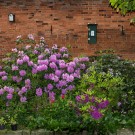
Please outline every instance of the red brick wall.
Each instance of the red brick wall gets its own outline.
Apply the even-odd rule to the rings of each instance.
[[[16,46],[15,42],[16,36],[21,35],[25,37],[28,34],[33,34],[37,38],[41,36],[45,36],[46,40],[49,45],[56,44],[60,46],[64,46],[71,45],[72,54],[76,56],[81,54],[92,55],[95,51],[107,49],[112,49],[116,50],[116,52],[120,54],[125,58],[135,59],[135,26],[130,25],[129,21],[135,14],[135,13],[128,14],[124,17],[119,14],[110,7],[109,6],[108,0],[0,0],[0,57],[3,57],[4,54],[9,51]],[[88,44],[87,38],[88,40],[87,34],[88,30],[87,25],[89,23],[98,23],[97,40],[97,44],[91,45],[93,44]],[[15,23],[10,23],[8,20],[8,13],[14,13],[16,17]],[[125,35],[121,35],[121,26],[124,25]],[[51,31],[51,25],[52,27],[52,34]]]

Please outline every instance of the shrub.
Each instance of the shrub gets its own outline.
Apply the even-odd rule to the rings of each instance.
[[[80,83],[78,87],[78,91],[80,91],[75,94],[77,94],[76,99],[77,102],[76,103],[74,106],[78,108],[78,114],[82,116],[83,118],[82,122],[83,124],[82,125],[87,127],[88,130],[91,130],[91,126],[93,125],[92,129],[99,130],[95,127],[100,127],[102,124],[104,117],[106,120],[107,116],[107,112],[112,112],[113,110],[112,108],[117,106],[117,104],[119,100],[119,95],[120,95],[122,91],[121,89],[123,85],[123,81],[122,78],[114,76],[109,72],[105,73],[106,72],[100,72],[100,73],[96,71],[94,66],[93,66],[88,69],[86,74],[84,74],[80,81]]]
[[[21,36],[18,36],[16,41],[18,45],[22,44],[23,48],[17,47],[19,48],[12,49],[12,53],[7,55],[9,57],[3,60],[4,66],[0,68],[0,101],[1,103],[0,108],[8,111],[8,113],[12,118],[17,112],[17,118],[16,118],[19,122],[23,124],[28,124],[23,121],[21,122],[19,118],[23,118],[27,120],[27,116],[31,116],[35,118],[37,110],[42,112],[46,106],[50,102],[51,104],[55,102],[58,97],[58,100],[60,96],[64,98],[66,94],[70,91],[74,90],[76,84],[80,78],[82,73],[85,72],[89,58],[87,57],[76,58],[72,59],[66,47],[58,48],[57,45],[54,45],[50,48],[47,46],[43,37],[42,36],[38,45],[32,35],[28,35],[28,39],[23,40]],[[29,45],[25,46],[26,42]]]

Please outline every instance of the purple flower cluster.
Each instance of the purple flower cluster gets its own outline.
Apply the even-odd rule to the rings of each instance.
[[[7,74],[8,75],[5,71],[0,71],[0,76],[3,81],[6,81],[8,78]],[[0,66],[1,69],[0,70],[3,68],[1,67]]]
[[[18,70],[18,66],[14,65],[12,65],[12,71],[17,71]]]
[[[34,40],[34,36],[31,34],[29,34],[28,37],[28,39],[33,40]]]
[[[24,70],[20,70],[22,71],[19,71],[20,76],[22,77],[26,75],[26,71]]]
[[[6,98],[7,100],[11,100],[13,98],[14,90],[15,92],[14,88],[6,86],[3,87],[5,88],[1,88],[0,91],[0,95],[3,96],[6,92]]]
[[[92,117],[93,118],[97,120],[103,117],[103,114],[101,112],[102,110],[107,108],[109,104],[109,101],[107,100],[103,100],[102,98],[102,100],[97,98],[97,97],[86,95],[88,94],[83,94],[85,95],[80,95],[76,96],[76,101],[84,106],[86,103],[90,103],[90,108],[87,108],[87,110]]]
[[[37,88],[36,91],[36,95],[38,96],[42,96],[42,88]]]

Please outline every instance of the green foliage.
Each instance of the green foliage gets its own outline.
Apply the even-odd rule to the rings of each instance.
[[[7,122],[4,117],[1,117],[0,120],[0,125],[5,125]]]
[[[41,112],[39,107],[38,110],[38,114],[36,114],[32,115],[27,118],[27,127],[31,129],[45,128],[45,129],[53,131],[62,131],[67,130],[72,131],[76,130],[75,131],[78,129],[79,130],[81,129],[79,128],[80,122],[78,116],[76,114],[75,110],[70,107],[69,102],[70,99],[68,98],[71,96],[67,95],[64,99],[60,98],[61,99],[57,99],[57,101],[51,104],[46,104],[43,108]]]
[[[135,25],[135,17],[131,19],[130,22],[130,23]]]
[[[101,72],[109,72],[114,76],[118,76],[122,78],[123,78],[124,86],[123,84],[122,94],[120,96],[121,100],[123,104],[123,109],[128,111],[133,109],[133,107],[135,104],[134,100],[135,96],[135,78],[134,76],[135,72],[135,65],[134,61],[125,60],[120,58],[119,56],[115,55],[112,53],[106,53],[100,52],[99,55],[92,64],[93,65],[95,66],[96,70],[96,71]]]
[[[135,104],[135,83],[135,75],[134,77],[135,71],[135,62],[133,61],[125,60],[116,55],[112,52],[110,51],[109,53],[106,49],[106,51],[100,51],[97,57],[93,61],[90,66],[94,66],[96,71],[96,72],[100,73],[103,72],[107,73],[109,72],[113,75],[111,76],[123,78],[123,86],[120,88],[119,86],[117,87],[121,89],[121,93],[118,93],[118,106],[114,106],[112,109],[112,112],[109,113],[113,116],[115,122],[118,127],[130,127],[133,131],[135,123],[134,116],[135,118],[134,112],[135,112],[134,108]],[[108,119],[108,116],[110,118],[108,114],[106,114],[105,119]],[[107,120],[109,121],[113,121],[113,120]],[[131,117],[130,119],[128,118]]]
[[[123,86],[123,78],[122,78],[118,76],[113,76],[109,71],[107,72],[97,70],[95,65],[93,64],[87,71],[87,73],[83,75],[82,80],[81,78],[80,83],[78,86],[78,91],[76,94],[81,96],[79,98],[77,95],[76,99],[80,101],[78,102],[77,102],[76,106],[77,108],[78,106],[80,115],[83,117],[82,124],[83,128],[85,126],[87,130],[91,130],[91,128],[97,132],[101,135],[103,134],[103,135],[108,132],[116,132],[115,127],[114,125],[113,131],[109,130],[113,127],[109,127],[108,123],[106,122],[109,122],[107,119],[111,119],[111,116],[108,115],[113,115],[113,108],[116,108],[119,101],[119,98],[121,94]],[[97,116],[92,116],[93,111],[97,112],[103,116],[98,119],[99,120],[95,120]],[[103,101],[104,103],[104,107],[102,108],[100,108],[100,106]],[[109,101],[109,105],[108,107],[108,103]],[[111,125],[112,123],[110,122]],[[80,99],[81,97],[81,101]]]
[[[95,97],[102,98],[108,98],[111,102],[112,104],[116,104],[116,103],[118,100],[118,98],[121,93],[121,86],[123,86],[122,80],[123,79],[117,76],[113,76],[110,72],[105,73],[107,72],[99,72],[94,69],[97,68],[93,66],[88,69],[87,74],[84,75],[80,83],[79,89],[87,94],[97,96]],[[94,85],[92,89],[90,90],[89,91],[90,85],[90,84]]]
[[[114,7],[117,11],[118,12],[122,12],[120,13],[124,15],[128,12],[135,11],[135,0],[109,0],[112,7]]]

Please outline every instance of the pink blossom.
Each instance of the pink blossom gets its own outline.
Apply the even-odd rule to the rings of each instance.
[[[13,98],[13,95],[9,93],[9,95],[8,93],[6,97],[9,101],[10,100]]]
[[[0,91],[0,95],[3,95],[4,93],[4,91],[1,87]]]
[[[68,65],[67,70],[69,73],[73,73],[74,72],[74,68],[70,66],[69,67]]]
[[[24,63],[25,62],[29,62],[29,58],[26,54],[23,58]]]
[[[28,49],[32,46],[28,45],[24,48],[27,49]]]
[[[47,47],[44,52],[48,54],[50,53],[50,51]]]
[[[15,49],[11,49],[13,50],[11,51],[15,53],[18,52],[17,48],[13,48]]]
[[[18,70],[18,66],[14,65],[12,65],[12,71],[14,71]]]
[[[34,54],[38,54],[39,52],[36,50],[33,51]]]
[[[27,88],[26,87],[22,87],[21,92],[22,90],[22,94],[23,93],[27,92]]]
[[[20,96],[20,100],[23,104],[23,102],[26,102],[27,98],[22,96],[21,98]]]
[[[0,76],[5,76],[7,73],[5,71],[1,71],[0,74]]]
[[[2,76],[2,80],[5,81],[7,80],[7,76]]]
[[[49,99],[52,104],[55,100],[55,93],[53,92],[49,92]]]
[[[14,90],[13,88],[9,87],[8,92],[10,93],[8,94],[13,94]]]
[[[36,74],[37,73],[37,69],[33,68],[32,70],[32,74]]]
[[[28,66],[33,66],[34,63],[32,61],[28,61]]]
[[[67,54],[63,54],[64,59],[65,58],[68,58],[70,56]]]
[[[28,37],[28,39],[33,40],[34,40],[34,36],[31,34],[29,34]]]
[[[21,77],[22,75],[22,77],[26,75],[26,71],[25,70],[21,70],[19,73]]]
[[[38,64],[41,65],[45,64],[46,65],[50,64],[48,63],[50,62],[46,59],[47,60],[38,60]]]
[[[48,84],[47,87],[48,90],[52,90],[53,89],[53,85],[52,84]]]
[[[60,50],[61,53],[67,52],[69,50],[65,47],[62,47]]]
[[[31,82],[30,79],[26,79],[25,81],[25,85],[30,85]]]
[[[42,54],[38,56],[38,60],[42,60],[44,57],[44,55]]]
[[[52,62],[49,64],[50,68],[55,69],[57,69],[57,65],[53,62]]]
[[[55,70],[55,75],[59,77],[61,76],[62,72],[61,70]]]
[[[48,69],[49,68],[45,65],[40,65],[37,67],[37,71],[43,71]]]
[[[57,60],[57,59],[56,55],[51,55],[49,59],[51,62],[56,62]]]
[[[38,96],[42,96],[42,89],[41,88],[37,88],[36,91],[36,95]]]
[[[21,59],[17,59],[17,63],[18,65],[22,65],[23,64],[23,60]]]

